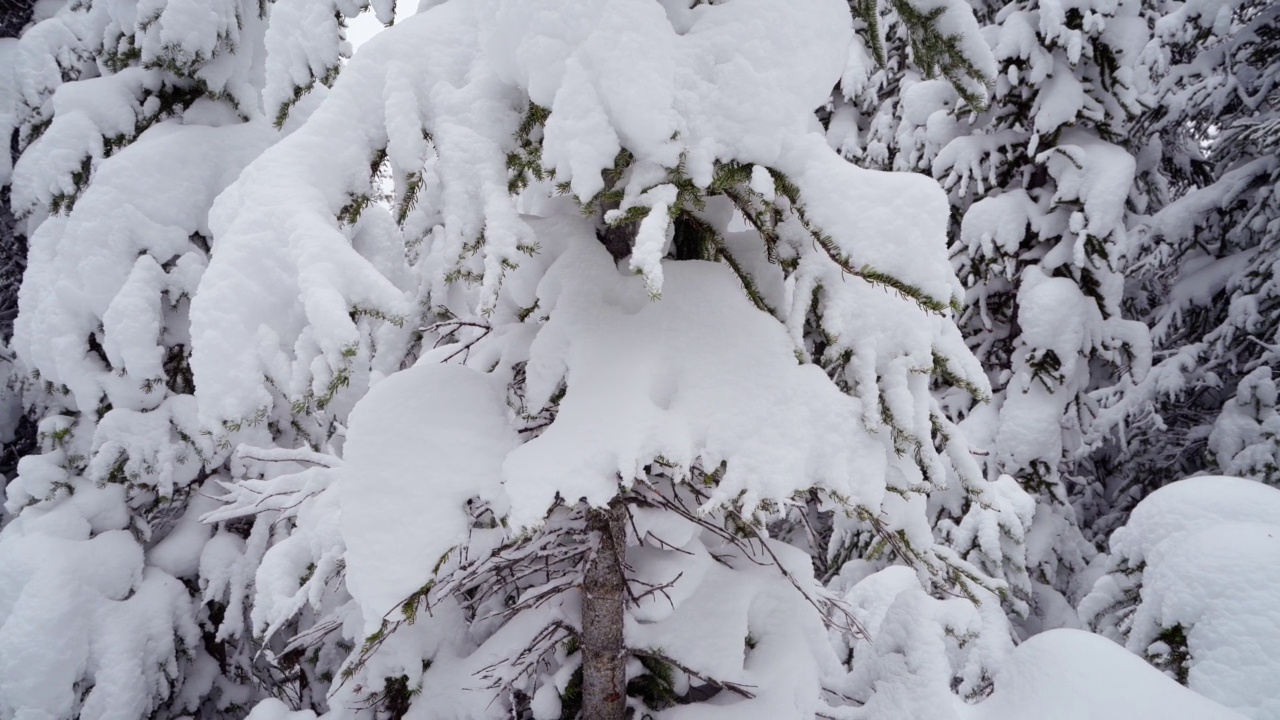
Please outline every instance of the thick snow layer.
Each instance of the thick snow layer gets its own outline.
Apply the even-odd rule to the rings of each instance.
[[[1072,279],[1046,276],[1040,268],[1031,267],[1024,274],[1018,293],[1019,306],[1017,318],[1022,331],[1013,376],[1008,383],[1008,392],[1000,409],[1000,421],[996,438],[998,458],[1010,470],[1032,468],[1037,461],[1050,468],[1056,468],[1063,453],[1065,433],[1063,427],[1064,412],[1088,380],[1087,352],[1100,341],[1103,319],[1096,305]],[[1058,365],[1044,378],[1039,377],[1035,364],[1050,353],[1058,359]]]
[[[843,596],[867,634],[850,640],[852,662],[845,692],[864,704],[852,713],[854,719],[953,717],[954,709],[962,704],[959,699],[981,691],[990,674],[1003,665],[1012,648],[1011,630],[996,597],[983,593],[981,606],[961,597],[940,600],[927,595],[915,574],[906,567],[891,567],[868,576],[843,591]],[[861,560],[847,564],[834,586],[841,587],[860,572]]]
[[[991,47],[985,42],[978,22],[974,15],[974,7],[967,2],[952,0],[910,0],[906,4],[922,16],[934,18],[934,27],[939,34],[954,41],[956,50],[973,68],[976,72],[988,79],[994,78],[997,68]],[[976,79],[969,78],[963,73],[958,73],[957,81],[964,84],[968,90],[984,100],[988,97],[988,88]]]
[[[262,104],[269,120],[277,119],[282,107],[295,100],[294,93],[312,90],[312,84],[325,77],[339,66],[342,43],[341,9],[335,9],[335,2],[316,2],[312,0],[279,0],[271,5],[271,20],[263,41],[267,57],[265,65],[265,86],[262,92]]]
[[[1168,656],[1171,649],[1165,631],[1180,626],[1186,638],[1188,687],[1254,719],[1272,718],[1280,714],[1280,689],[1274,679],[1280,676],[1280,657],[1273,650],[1280,642],[1280,606],[1274,601],[1280,591],[1280,491],[1259,482],[1231,477],[1196,477],[1176,482],[1147,496],[1134,510],[1127,524],[1112,535],[1109,569],[1081,604],[1081,617],[1093,618],[1103,632],[1125,642],[1130,651],[1140,655]],[[1117,623],[1109,617],[1113,608],[1135,602],[1137,608]]]
[[[961,291],[945,256],[945,196],[926,178],[865,172],[845,162],[827,145],[812,111],[825,103],[844,66],[852,33],[848,4],[834,0],[705,4],[671,16],[649,1],[567,3],[550,0],[459,0],[437,6],[380,34],[360,49],[307,123],[262,157],[220,200],[211,220],[218,246],[192,312],[197,382],[209,388],[200,407],[206,423],[237,423],[271,412],[276,401],[257,379],[265,373],[292,400],[343,372],[360,333],[351,314],[405,318],[416,310],[405,292],[350,249],[348,232],[335,219],[344,206],[369,192],[369,163],[385,147],[398,183],[412,173],[421,178],[415,209],[403,239],[390,227],[384,242],[420,245],[419,294],[441,304],[457,295],[458,278],[481,283],[476,313],[491,314],[503,282],[535,245],[508,192],[508,160],[521,119],[532,103],[550,111],[544,128],[537,128],[543,165],[584,201],[603,187],[601,175],[625,148],[634,159],[627,199],[656,209],[632,260],[656,294],[662,286],[660,258],[670,230],[660,218],[671,193],[644,192],[677,168],[699,186],[710,184],[717,162],[753,163],[784,172],[801,191],[806,215],[858,272],[887,273],[943,306]],[[274,269],[273,282],[261,282],[254,266]]]
[[[666,263],[662,298],[653,301],[641,278],[620,278],[609,255],[586,225],[578,224],[568,251],[549,269],[539,289],[540,306],[548,309],[551,317],[532,344],[527,370],[530,409],[540,409],[565,381],[567,389],[554,422],[542,435],[513,451],[504,465],[515,528],[537,525],[556,496],[603,505],[625,486],[645,476],[644,468],[657,459],[683,472],[697,465],[712,471],[725,461],[728,467],[712,495],[711,506],[740,498],[749,513],[764,499],[787,502],[796,491],[816,486],[836,491],[855,504],[880,507],[887,450],[861,427],[859,402],[841,393],[815,365],[798,365],[792,341],[777,320],[751,305],[727,266],[686,261]]]
[[[1014,255],[1025,238],[1031,218],[1038,214],[1036,206],[1025,190],[1017,189],[997,195],[991,195],[975,202],[964,214],[961,227],[961,238],[972,256],[993,258]]]
[[[295,711],[283,702],[275,698],[270,698],[257,704],[244,720],[315,720],[316,716],[314,712],[309,710]]]
[[[87,488],[52,509],[32,508],[10,522],[0,536],[0,717],[65,717],[102,718],[149,715],[166,694],[176,668],[178,641],[193,647],[200,637],[191,617],[187,591],[177,579],[155,568],[144,568],[142,548],[124,527],[128,520],[123,512],[111,513],[123,503],[122,487],[116,484],[95,492]],[[96,681],[86,694],[79,684],[87,675]]]
[[[1207,443],[1209,449],[1225,472],[1271,481],[1280,478],[1280,468],[1275,467],[1280,449],[1280,414],[1277,410],[1278,393],[1271,367],[1263,365],[1247,375],[1238,383],[1235,397],[1226,403],[1214,424]]]
[[[365,610],[366,622],[375,630],[384,615],[431,580],[446,551],[467,542],[471,516],[466,507],[470,498],[499,499],[503,460],[518,441],[507,419],[507,407],[491,377],[468,368],[449,365],[423,365],[396,374],[375,386],[353,410],[340,482],[342,531],[347,543],[347,588]]]
[[[1280,491],[1255,481],[1235,477],[1206,476],[1186,479],[1164,487],[1147,496],[1134,510],[1125,526],[1111,536],[1110,545],[1112,555],[1126,560],[1133,567],[1150,561],[1157,547],[1168,541],[1177,540],[1186,535],[1221,524],[1233,522],[1271,524],[1280,523]]]
[[[1119,232],[1121,250],[1127,249],[1123,241],[1125,206],[1134,179],[1135,160],[1125,149],[1078,130],[1064,131],[1058,143],[1052,150],[1046,150],[1040,157],[1056,180],[1055,202],[1075,200],[1083,204],[1085,227],[1071,229],[1077,233],[1087,232],[1097,237],[1104,238]]]
[[[1015,649],[995,676],[995,690],[991,697],[972,707],[957,709],[960,720],[1145,720],[1241,720],[1242,716],[1182,687],[1111,641],[1083,631],[1060,629],[1038,634]]]
[[[937,718],[941,720],[1172,720],[1240,720],[1242,716],[1181,686],[1117,644],[1084,631],[1052,630],[1038,634],[1014,649],[1011,645],[1007,620],[993,597],[977,607],[963,599],[936,600],[925,595],[913,574],[903,568],[889,568],[863,579],[844,595],[870,637],[854,642],[850,682],[855,697],[874,688],[868,699],[848,716],[854,718]],[[994,693],[976,704],[967,704],[962,697],[993,677]]]
[[[781,137],[811,130],[813,109],[824,104],[843,68],[846,50],[852,34],[847,5],[829,0],[805,0],[789,3],[748,0],[693,8],[679,34],[659,4],[642,0],[575,2],[572,14],[557,0],[520,1],[485,0],[476,6],[487,20],[481,36],[487,60],[503,80],[526,89],[531,101],[569,117],[598,116],[601,121],[587,135],[565,136],[548,127],[547,156],[562,173],[573,150],[565,142],[602,149],[622,143],[641,160],[672,168],[685,150],[691,175],[703,184],[710,179],[711,160],[733,158],[776,166]],[[599,187],[598,171],[612,164],[613,154],[601,152],[594,167],[581,165],[572,174]],[[575,89],[589,79],[591,92],[587,96]],[[581,188],[593,195],[592,185]]]
[[[671,612],[659,622],[627,622],[626,639],[628,646],[659,651],[691,670],[720,680],[748,686],[756,697],[749,699],[727,694],[713,702],[670,708],[659,715],[666,720],[710,720],[714,719],[807,717],[830,711],[821,700],[823,687],[837,681],[842,671],[822,623],[807,597],[786,580],[763,552],[754,558],[744,557],[740,549],[720,545],[706,536],[692,544],[701,551],[692,557],[667,552],[673,562],[684,565],[706,562],[701,574],[680,577],[683,597],[672,597]],[[809,558],[793,547],[773,541],[764,541],[806,592],[814,595],[821,590],[813,580]],[[707,552],[714,553],[721,562],[706,559]]]
[[[1140,654],[1156,642],[1161,629],[1180,625],[1187,629],[1187,648],[1191,655],[1187,686],[1256,720],[1280,716],[1280,691],[1275,681],[1280,675],[1280,654],[1274,651],[1280,641],[1280,612],[1275,599],[1280,596],[1280,524],[1274,516],[1266,523],[1227,522],[1168,540],[1154,548],[1143,573],[1142,602],[1137,609],[1127,647]]]
[[[159,93],[174,86],[174,72],[198,81],[209,95],[221,94],[239,106],[241,116],[257,114],[258,92],[252,85],[262,59],[258,38],[263,23],[256,0],[173,0],[144,3],[99,2],[67,9],[24,33],[12,62],[17,118],[26,131],[44,120],[52,121],[24,152],[15,170],[14,207],[23,213],[45,209],[58,193],[71,193],[88,178],[75,179],[84,164],[94,166],[110,153],[107,142],[131,141],[139,129],[158,119],[163,109]],[[128,66],[102,75],[88,61],[94,52],[105,67],[121,60],[120,55],[136,53],[136,60]]]
[[[201,418],[215,427],[259,416],[275,407],[272,393],[260,383],[264,374],[292,400],[322,393],[332,377],[350,370],[352,354],[360,354],[362,332],[353,316],[359,311],[401,320],[412,313],[409,298],[363,253],[357,252],[335,216],[361,193],[373,193],[368,173],[375,151],[387,146],[387,106],[404,110],[403,98],[382,93],[389,77],[412,78],[418,106],[431,97],[430,110],[411,106],[420,117],[398,119],[396,127],[410,127],[419,138],[425,126],[440,145],[438,162],[456,178],[443,188],[436,208],[449,236],[441,241],[455,252],[485,229],[488,248],[506,247],[505,254],[493,251],[495,281],[501,257],[523,257],[514,246],[527,235],[508,196],[504,145],[511,141],[518,119],[516,97],[495,84],[492,74],[472,67],[477,41],[469,3],[450,3],[436,11],[415,17],[373,38],[342,73],[335,87],[303,126],[264,155],[219,200],[209,219],[218,243],[192,308],[193,370],[202,393]],[[435,258],[435,281],[441,284],[450,267],[444,255]],[[392,233],[378,242],[403,247],[403,239]],[[375,204],[365,209],[367,216],[386,212]],[[366,389],[353,381],[356,397]]]
[[[800,190],[806,214],[813,223],[831,237],[859,270],[877,270],[916,288],[927,297],[944,304],[963,293],[944,251],[949,209],[946,199],[933,180],[915,173],[889,173],[860,169],[833,152],[822,136],[815,133],[797,138],[772,165],[787,173]]]
[[[174,303],[180,295],[193,293],[203,261],[190,239],[196,232],[208,238],[207,211],[216,196],[266,144],[268,136],[261,128],[248,124],[216,128],[163,123],[100,164],[93,183],[78,200],[70,216],[49,218],[32,235],[12,347],[30,367],[38,368],[44,380],[69,386],[76,408],[91,411],[99,406],[104,394],[114,407],[151,410],[165,395],[139,387],[146,381],[163,381],[161,335],[164,306]],[[90,349],[88,337],[97,333],[111,367],[107,367]],[[193,163],[203,168],[201,173],[190,172]]]

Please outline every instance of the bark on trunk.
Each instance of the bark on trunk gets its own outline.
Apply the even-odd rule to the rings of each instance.
[[[598,545],[588,564],[583,583],[581,648],[583,655],[582,714],[583,720],[624,720],[626,707],[625,648],[623,634],[623,622],[627,588],[622,563],[626,547],[625,510],[620,500],[615,499],[607,508],[588,510],[588,529],[598,536]]]

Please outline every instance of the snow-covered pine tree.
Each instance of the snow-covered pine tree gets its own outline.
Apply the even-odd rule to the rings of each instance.
[[[582,703],[617,714],[625,707],[679,718],[689,706],[732,717],[811,715],[846,696],[867,704],[878,677],[871,669],[850,681],[826,639],[825,621],[859,633],[841,601],[814,578],[813,554],[852,590],[887,557],[913,568],[916,584],[989,599],[1006,585],[934,538],[927,498],[958,478],[980,543],[997,559],[1024,530],[1005,487],[987,482],[930,391],[936,381],[985,394],[985,381],[951,319],[960,290],[945,254],[946,202],[929,179],[854,169],[829,147],[814,116],[840,77],[853,35],[847,4],[837,1],[699,3],[452,0],[383,33],[362,49],[314,113],[289,137],[262,155],[218,201],[211,220],[217,249],[193,305],[194,366],[202,421],[224,446],[242,443],[256,427],[292,423],[313,407],[334,407],[325,453],[247,450],[247,456],[308,461],[313,468],[234,482],[214,520],[253,515],[282,527],[257,572],[253,632],[273,638],[302,614],[307,627],[287,645],[330,674],[332,707],[399,715],[574,717]],[[936,675],[942,691],[979,692],[1008,632],[974,652],[971,622],[942,611],[923,632],[963,662]],[[768,525],[799,506],[817,520],[809,547],[798,549],[769,537]],[[881,669],[903,671],[887,641]],[[912,618],[911,600],[894,617]]]
[[[217,504],[208,496],[227,472],[228,454],[197,423],[188,310],[208,261],[211,239],[208,214],[214,199],[278,134],[264,106],[264,87],[292,96],[313,85],[314,57],[334,66],[341,48],[341,14],[360,12],[360,3],[344,3],[318,20],[282,13],[267,30],[271,4],[236,0],[214,2],[95,0],[67,4],[8,48],[13,84],[4,89],[22,152],[12,172],[12,207],[31,243],[13,342],[23,407],[38,420],[40,452],[22,458],[6,496],[7,519],[0,536],[0,717],[243,717],[248,706],[267,693],[304,695],[305,681],[286,665],[249,648],[242,600],[266,537],[245,524],[208,527],[198,519]],[[299,42],[311,48],[309,67],[292,51]]]
[[[1147,35],[1138,4],[1075,3],[1060,5],[1014,2],[973,5],[997,64],[989,109],[982,110],[941,81],[916,82],[901,93],[895,162],[900,169],[927,169],[949,189],[953,207],[953,254],[967,291],[961,327],[995,389],[992,403],[975,405],[961,397],[946,405],[967,416],[961,425],[975,448],[985,453],[989,477],[1009,474],[1039,497],[1029,560],[1034,587],[1021,587],[1034,607],[1027,631],[1073,621],[1063,594],[1074,600],[1082,590],[1071,582],[1095,551],[1080,533],[1077,508],[1098,492],[1085,481],[1093,472],[1085,456],[1096,442],[1097,393],[1142,378],[1149,354],[1145,328],[1122,317],[1123,266],[1134,212],[1144,209],[1141,194],[1134,190],[1135,161],[1125,148],[1130,115],[1137,111],[1141,77],[1134,70]]]
[[[1234,2],[1219,6],[1190,2],[1161,6],[1154,39],[1146,54],[1159,83],[1151,110],[1143,116],[1142,133],[1162,139],[1152,147],[1150,163],[1162,181],[1167,204],[1146,223],[1139,261],[1132,271],[1130,302],[1152,327],[1158,362],[1146,382],[1115,405],[1111,422],[1128,426],[1127,441],[1108,482],[1118,490],[1109,504],[1119,520],[1138,498],[1185,475],[1208,471],[1250,477],[1272,483],[1280,482],[1280,416],[1276,413],[1274,368],[1277,362],[1277,329],[1280,324],[1280,286],[1276,264],[1280,254],[1280,56],[1280,6],[1270,2]]]
[[[948,141],[968,131],[972,112],[986,110],[996,70],[995,58],[967,1],[925,5],[905,3],[850,3],[858,32],[849,60],[824,121],[830,143],[861,167],[930,173],[933,159]],[[963,474],[951,482],[949,490],[931,495],[930,513],[937,538],[992,575],[1011,585],[1005,599],[1012,612],[1025,616],[1031,591],[1022,533],[1012,525],[1028,526],[1035,511],[1034,502],[1007,476],[994,475],[990,488],[1002,488],[999,513],[971,513],[976,497],[990,503],[992,495],[965,492],[974,482]],[[966,416],[976,395],[953,383],[941,383],[935,390],[948,417],[954,421]],[[989,542],[985,521],[1002,517],[998,543]],[[952,204],[964,207],[972,198],[953,195]]]
[[[22,154],[14,170],[13,205],[30,231],[31,249],[13,345],[26,380],[22,400],[39,419],[41,452],[21,459],[5,507],[14,517],[0,533],[0,573],[6,593],[0,612],[0,644],[6,661],[0,711],[6,717],[37,712],[53,717],[97,717],[112,711],[135,717],[233,709],[258,694],[236,674],[217,633],[219,609],[202,601],[198,584],[201,543],[209,534],[184,513],[203,477],[208,449],[195,426],[185,314],[208,251],[205,215],[214,196],[267,141],[267,134],[245,130],[238,108],[253,107],[252,66],[261,44],[258,8],[224,4],[193,16],[195,6],[98,2],[67,8],[23,35],[16,67]]]

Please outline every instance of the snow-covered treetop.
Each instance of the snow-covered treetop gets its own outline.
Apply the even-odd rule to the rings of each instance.
[[[942,195],[926,178],[872,173],[851,167],[829,148],[813,115],[840,77],[852,35],[847,5],[827,0],[783,4],[751,0],[686,8],[641,0],[582,4],[458,0],[442,5],[375,38],[346,69],[325,101],[298,131],[263,156],[218,202],[210,221],[219,246],[193,309],[196,383],[209,387],[200,410],[206,423],[234,428],[272,416],[286,397],[326,396],[352,380],[352,359],[373,347],[372,377],[396,370],[420,336],[411,329],[448,316],[483,322],[540,317],[534,270],[520,282],[517,267],[542,268],[541,242],[522,215],[555,185],[587,207],[611,206],[608,222],[640,222],[628,264],[655,297],[664,290],[663,258],[680,217],[715,216],[709,257],[727,257],[755,303],[785,321],[802,355],[811,297],[819,295],[832,357],[848,349],[851,390],[867,402],[866,422],[877,428],[888,413],[916,439],[930,436],[929,413],[890,389],[923,369],[939,368],[981,394],[984,382],[946,315],[961,291],[944,254],[947,209]],[[735,207],[745,215],[757,246],[738,250],[721,235]],[[373,203],[375,173],[387,171],[395,185],[392,214]],[[359,328],[368,317],[385,321],[376,338]],[[858,312],[868,302],[883,306],[889,315]],[[254,268],[271,268],[272,282],[264,282]],[[265,374],[284,399],[258,381]]]
[[[945,253],[948,206],[937,184],[923,176],[856,169],[829,146],[816,115],[843,74],[854,34],[848,4],[837,0],[719,2],[451,0],[392,27],[362,47],[313,110],[298,115],[293,132],[263,153],[217,201],[209,219],[216,247],[192,306],[193,364],[202,424],[230,445],[313,414],[336,419],[322,449],[345,457],[329,489],[311,488],[316,509],[340,495],[342,529],[318,523],[327,562],[342,552],[345,582],[359,609],[335,611],[352,639],[367,642],[344,669],[378,683],[385,668],[403,668],[414,683],[423,671],[396,654],[413,640],[386,640],[416,606],[466,555],[538,535],[560,507],[604,506],[621,493],[681,486],[701,513],[764,530],[808,490],[843,518],[813,552],[880,554],[882,562],[909,563],[932,584],[1003,587],[1000,557],[1019,541],[1029,514],[1010,492],[992,489],[929,390],[939,380],[983,397],[988,385],[952,320],[961,289]],[[935,539],[925,496],[950,484],[955,516],[973,515],[958,532],[996,560],[981,569]],[[276,630],[325,579],[296,581],[274,570],[255,630]],[[293,569],[311,533],[263,562]],[[251,493],[233,491],[226,517],[251,511]],[[430,517],[408,542],[393,518]],[[619,246],[610,232],[625,226],[635,233]],[[480,507],[495,526],[478,528]]]

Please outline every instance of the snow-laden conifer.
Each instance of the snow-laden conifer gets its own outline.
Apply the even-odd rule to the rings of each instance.
[[[931,113],[939,109],[939,103],[959,104],[972,108],[986,108],[997,65],[969,2],[849,2],[858,32],[825,122],[830,142],[844,155],[864,168],[928,171],[928,164],[937,149],[918,139],[924,122],[919,112]]]
[[[986,371],[995,392],[989,406],[958,399],[946,404],[965,417],[962,427],[974,448],[984,454],[988,476],[1009,475],[1038,496],[1027,564],[1030,575],[1014,586],[1020,598],[1011,608],[1035,615],[1028,629],[1071,621],[1069,607],[1059,595],[1079,596],[1073,581],[1094,552],[1078,527],[1090,519],[1079,514],[1098,493],[1089,454],[1111,426],[1097,426],[1095,418],[1110,389],[1142,379],[1149,357],[1146,329],[1124,316],[1122,275],[1137,211],[1145,209],[1142,193],[1134,189],[1136,165],[1126,143],[1131,114],[1138,112],[1145,79],[1136,69],[1147,35],[1138,5],[1085,4],[1052,5],[1025,3],[974,5],[984,39],[995,59],[989,107],[979,107],[945,81],[907,79],[900,92],[889,143],[895,168],[927,171],[944,183],[956,209],[951,252],[967,289],[961,329]]]
[[[1219,472],[1275,482],[1280,461],[1274,391],[1280,289],[1276,266],[1280,220],[1280,101],[1276,87],[1280,77],[1280,8],[1274,3],[1241,2],[1218,5],[1193,2],[1157,6],[1154,39],[1143,55],[1158,83],[1140,128],[1157,140],[1146,154],[1165,202],[1143,227],[1140,258],[1131,272],[1129,301],[1151,326],[1158,363],[1146,381],[1116,404],[1108,421],[1125,429],[1126,440],[1110,473],[1109,483],[1126,491],[1109,504],[1116,518],[1153,489],[1195,472]]]
[[[928,179],[857,170],[830,148],[814,116],[843,72],[853,34],[844,2],[584,3],[455,0],[398,25],[366,45],[294,134],[263,154],[219,200],[210,220],[218,248],[192,309],[201,420],[228,446],[288,423],[329,433],[312,470],[234,483],[216,519],[258,513],[296,529],[268,550],[256,575],[255,634],[284,632],[300,611],[315,620],[290,646],[323,659],[350,648],[332,680],[332,706],[477,716],[573,714],[574,702],[602,702],[672,717],[714,695],[722,713],[811,714],[841,703],[847,678],[823,624],[854,637],[861,631],[843,596],[818,582],[809,553],[833,574],[852,558],[863,558],[849,585],[890,561],[909,566],[922,589],[954,591],[993,606],[1007,583],[935,537],[929,499],[950,487],[970,537],[993,557],[1016,553],[1024,522],[1017,487],[988,483],[930,390],[939,381],[985,395],[986,383],[953,324],[961,289],[945,256],[946,203]],[[614,632],[626,649],[621,666],[589,659]],[[786,525],[800,550],[769,536],[772,523]],[[795,512],[812,532],[795,532]]]
[[[214,2],[100,0],[68,4],[5,50],[12,81],[4,95],[22,152],[12,172],[12,206],[31,242],[12,345],[18,401],[38,423],[40,451],[22,458],[6,493],[7,520],[0,537],[0,717],[240,717],[264,693],[302,694],[290,664],[249,648],[242,600],[268,535],[245,524],[206,526],[199,517],[218,506],[210,497],[230,455],[197,421],[188,311],[209,260],[212,242],[208,213],[214,199],[277,135],[263,109],[263,70],[293,58],[265,49],[270,4],[232,0]]]

